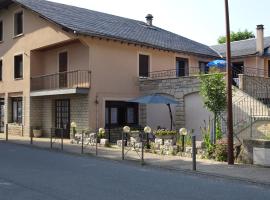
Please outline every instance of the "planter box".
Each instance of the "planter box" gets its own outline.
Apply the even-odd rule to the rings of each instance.
[[[100,139],[100,145],[105,146],[107,146],[109,144],[109,140],[107,139]]]
[[[37,138],[41,137],[42,135],[42,130],[37,129],[33,129],[33,136]]]
[[[170,140],[168,139],[174,140],[172,139],[176,138],[176,135],[156,135],[156,138],[166,140]]]

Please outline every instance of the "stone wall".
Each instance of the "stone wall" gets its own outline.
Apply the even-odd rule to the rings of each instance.
[[[55,128],[55,100],[60,99],[69,99],[70,101],[70,122],[76,122],[77,126],[77,131],[80,132],[85,129],[89,129],[89,120],[88,115],[89,117],[88,96],[86,95],[66,95],[62,96],[58,96],[40,97],[33,97],[31,100],[31,126],[33,127],[38,126],[42,127],[43,134],[48,136],[51,132],[51,128]]]
[[[173,97],[179,101],[179,103],[176,107],[176,112],[174,117],[175,121],[176,129],[177,130],[180,128],[185,126],[185,114],[184,103],[185,105],[184,99],[185,95],[187,95],[195,92],[199,92],[200,81],[198,76],[193,76],[189,77],[184,77],[165,79],[160,79],[156,80],[150,79],[141,79],[140,82],[140,90],[143,95],[145,94],[160,93],[166,94]],[[145,111],[142,110],[146,108],[141,107],[140,111],[144,114],[140,114],[140,121],[145,122],[146,122],[146,118]]]

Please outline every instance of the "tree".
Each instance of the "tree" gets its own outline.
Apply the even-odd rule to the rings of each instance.
[[[231,42],[236,41],[244,40],[252,38],[255,38],[255,36],[252,31],[248,31],[246,28],[244,31],[239,30],[238,32],[234,32],[232,31],[230,36],[231,38]],[[226,36],[220,36],[218,39],[218,43],[221,44],[225,43],[226,41]]]
[[[226,108],[226,86],[224,76],[222,73],[212,73],[208,74],[202,75],[200,77],[201,82],[200,89],[200,93],[203,98],[204,105],[208,110],[214,114],[214,137],[213,139],[215,143],[216,133],[216,129],[220,130],[220,122],[218,121],[217,120],[217,116],[221,114]],[[217,123],[218,122],[218,127],[217,125],[216,127]]]

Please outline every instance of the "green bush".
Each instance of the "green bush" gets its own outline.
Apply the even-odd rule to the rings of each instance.
[[[177,133],[178,132],[171,130],[173,131],[170,130],[161,129],[154,131],[154,134],[157,136],[161,136],[172,135],[176,135]]]
[[[223,161],[223,162],[227,161],[227,143],[221,142],[220,141],[215,145],[214,149],[213,156],[215,160],[219,161]]]

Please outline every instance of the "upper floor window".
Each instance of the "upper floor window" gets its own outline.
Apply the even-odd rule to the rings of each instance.
[[[149,55],[144,55],[140,54],[139,57],[139,76],[142,77],[148,77],[149,75],[149,63],[150,65],[149,59]]]
[[[187,76],[189,72],[188,69],[188,59],[182,58],[176,58],[176,73],[177,77],[183,76]]]
[[[14,78],[17,79],[22,79],[23,77],[23,55],[18,55],[14,57]]]
[[[3,41],[3,21],[0,21],[0,42]]]
[[[2,81],[2,70],[3,62],[4,61],[0,60],[0,81]]]
[[[21,11],[17,13],[15,13],[14,18],[14,36],[15,36],[19,35],[23,33],[23,12]]]

